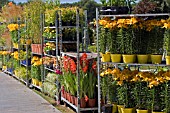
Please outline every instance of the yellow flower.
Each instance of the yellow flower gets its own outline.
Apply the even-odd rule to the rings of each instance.
[[[106,74],[103,72],[99,74],[101,75],[100,76],[102,77]]]
[[[121,73],[119,69],[117,68],[116,68],[110,73],[115,74],[120,74]]]
[[[125,19],[118,19],[117,24],[124,24],[125,23]]]
[[[105,75],[107,75],[111,74],[112,70],[109,68],[105,71]]]
[[[103,26],[105,26],[108,22],[105,20],[99,20],[99,24]]]
[[[17,30],[18,30],[18,24],[10,24],[6,27],[8,27],[9,31],[12,31],[10,32]]]
[[[123,81],[117,81],[117,84],[121,86],[123,83]]]
[[[155,80],[153,80],[148,84],[152,86],[152,85],[155,86],[159,85],[159,82]]]
[[[163,24],[167,22],[167,20],[161,19],[161,21]]]
[[[140,79],[136,76],[134,77],[133,78],[131,81],[136,82]]]
[[[170,23],[164,23],[164,24],[163,28],[170,29]]]

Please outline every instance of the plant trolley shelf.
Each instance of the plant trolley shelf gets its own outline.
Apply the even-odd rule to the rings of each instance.
[[[161,17],[166,17],[170,16],[170,13],[149,14],[126,14],[104,15],[104,12],[102,15],[102,10],[98,10],[100,9],[96,8],[96,30],[97,48],[97,61],[98,85],[98,113],[101,113],[102,107],[101,103],[102,87],[102,78],[100,74],[101,72],[102,66],[104,67],[103,69],[108,66],[109,67],[114,68],[126,66],[131,67],[135,66],[136,67],[158,67],[165,67],[169,68],[170,66],[170,65],[163,64],[159,63],[147,64],[136,63],[114,63],[110,61],[111,60],[112,60],[111,57],[107,59],[110,59],[109,61],[103,61],[103,59],[101,59],[101,53],[99,52],[103,52],[104,53],[102,57],[105,55],[112,53],[117,54],[124,54],[124,53],[129,54],[133,54],[129,52],[133,52],[134,55],[136,51],[137,51],[139,55],[144,48],[143,47],[140,51],[139,49],[135,51],[132,50],[141,46],[138,45],[138,43],[133,43],[133,45],[127,45],[128,40],[124,41],[118,39],[122,39],[122,37],[125,37],[130,40],[130,38],[129,37],[132,36],[131,34],[135,35],[134,34],[133,30],[129,31],[130,32],[126,31],[126,30],[130,29],[133,22],[131,21],[127,24],[125,31],[128,35],[129,32],[129,36],[122,35],[124,32],[120,32],[124,30],[122,26],[121,28],[119,25],[120,25],[119,22],[124,24],[124,20],[131,18],[135,19],[137,20],[136,23],[139,21],[134,17],[136,17],[139,19],[144,19],[138,22],[142,22],[141,23],[148,19],[152,18]],[[112,32],[113,29],[117,29],[118,27],[117,33],[119,34],[117,34],[114,32]],[[118,62],[122,62],[121,61],[123,55],[121,55],[120,61]],[[110,33],[112,35],[104,35],[105,32],[105,34],[109,33],[108,34]],[[145,37],[141,37],[143,38],[139,38],[143,41]],[[109,38],[111,41],[111,37],[113,41],[111,42],[109,42]],[[127,47],[132,47],[129,49],[127,49]],[[157,48],[154,48],[154,50],[158,50]],[[110,53],[107,53],[108,49]],[[137,61],[133,60],[131,61],[135,62]],[[156,53],[155,51],[151,53]],[[137,58],[136,55],[134,59]],[[140,45],[142,43],[140,42],[139,42]],[[152,71],[149,69],[149,70],[147,70],[148,71]],[[143,71],[147,71],[144,69]],[[120,27],[120,29],[119,31],[119,27]],[[117,50],[114,49],[118,48],[117,49]],[[138,39],[137,37],[136,40]],[[148,61],[147,59],[146,62]],[[120,22],[119,20],[120,18]]]
[[[91,107],[85,105],[84,107],[84,102],[82,105],[81,101],[84,97],[84,95],[80,93],[82,93],[82,89],[80,84],[82,78],[80,74],[81,73],[80,66],[80,59],[83,54],[86,54],[82,52],[82,54],[79,49],[80,49],[80,28],[80,20],[79,9],[77,9],[76,14],[76,27],[75,25],[76,31],[76,41],[77,42],[73,41],[71,43],[75,43],[77,45],[76,52],[65,52],[61,51],[61,55],[63,60],[64,61],[60,62],[63,72],[62,70],[63,78],[64,76],[66,77],[62,80],[66,82],[64,83],[71,83],[66,79],[70,77],[70,75],[73,75],[75,79],[75,80],[71,82],[73,82],[75,90],[73,91],[72,89],[72,95],[70,95],[71,93],[71,89],[69,94],[64,88],[63,88],[61,92],[61,100],[65,103],[69,105],[75,109],[77,113],[80,113],[82,111],[95,111],[99,108],[95,107],[97,106]],[[65,63],[63,62],[67,62],[66,58],[70,58],[71,60],[69,62],[71,61],[74,62],[75,66],[74,64],[75,71],[76,72],[72,73],[71,70],[68,71],[72,74],[67,74],[69,73],[64,71],[66,68],[64,66]],[[97,58],[97,54],[95,53],[86,53],[87,56],[87,59],[92,59]],[[60,26],[61,28],[65,28],[69,27],[70,28],[72,26]],[[61,86],[64,86],[66,88],[63,82],[62,84],[61,82]],[[61,39],[60,42],[62,42],[63,41]],[[65,42],[65,43],[69,43],[71,42]],[[73,100],[75,101],[70,101]],[[64,40],[63,42],[64,44]],[[67,98],[66,96],[67,94]]]
[[[72,107],[78,112],[83,111],[94,111],[99,109],[96,107],[90,108],[86,107],[88,108],[77,108],[79,107],[75,105],[70,102],[65,98],[63,96],[62,94],[61,99],[63,101]],[[69,56],[70,57],[79,59],[83,54],[83,53],[68,52],[61,52],[61,55],[64,56]],[[93,59],[97,58],[97,54],[95,53],[86,53],[87,55],[87,59]],[[77,80],[78,84],[81,84],[80,83],[79,79],[80,79],[79,73],[77,73],[77,77],[78,81]],[[80,87],[79,85],[77,86]],[[78,67],[79,69],[79,66]]]

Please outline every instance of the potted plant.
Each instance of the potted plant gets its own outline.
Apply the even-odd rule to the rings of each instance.
[[[167,73],[163,72],[165,71],[160,71],[155,74],[154,73],[150,75],[150,79],[148,83],[149,91],[151,99],[151,105],[152,111],[153,113],[158,112],[164,113],[166,108],[165,99],[167,98],[165,98],[166,96],[164,95],[168,94],[164,92],[166,88],[166,84],[165,86],[167,79],[165,79],[164,76],[167,78],[166,75],[167,77]]]
[[[27,65],[31,65],[31,58],[30,60],[31,56],[31,51],[29,49],[28,52],[21,50],[20,49],[19,56],[19,60],[21,60],[21,63]]]
[[[52,48],[49,46],[45,46],[44,48],[44,52],[49,55],[53,54],[52,53]]]
[[[7,26],[10,32],[12,41],[14,43],[18,43],[18,31],[19,25],[17,24],[10,24]]]
[[[104,102],[100,104],[104,105],[102,107],[102,111],[108,113],[112,112],[113,113],[117,112],[117,104],[121,104],[117,102],[119,101],[118,100],[117,96],[119,95],[117,89],[118,91],[117,83],[114,79],[113,75],[112,77],[112,72],[116,71],[115,70],[115,69],[113,70],[109,68],[107,69],[103,72],[100,74],[101,78],[101,82],[102,98],[102,102]]]
[[[109,35],[110,36],[107,29],[101,28],[101,34],[99,35],[100,37],[100,41],[99,39],[101,46],[100,52],[102,53],[100,53],[102,57],[102,61],[105,62],[110,62],[111,58],[110,60],[110,52],[108,52],[108,49],[107,44],[108,44],[106,39],[109,39]]]
[[[31,66],[31,76],[32,80],[36,83],[35,84],[33,84],[38,86],[39,85],[39,81],[41,81],[41,71],[40,66]]]
[[[164,23],[164,27],[166,28],[164,35],[166,46],[166,52],[167,52],[166,56],[167,54],[166,59],[166,64],[169,65],[170,65],[170,55],[169,57],[170,53],[170,31],[169,26],[168,28],[169,23]]]
[[[109,39],[108,38],[109,42],[109,46],[110,44],[109,49],[111,53],[111,61],[115,63],[120,63],[121,61],[121,56],[119,46],[119,39],[117,37],[118,33],[117,35],[118,29],[119,28],[113,28],[115,29],[110,29],[110,37],[108,37]]]
[[[117,38],[121,41],[120,42],[119,44],[122,46],[120,46],[120,50],[123,55],[122,54],[123,58],[123,62],[126,63],[134,63],[136,59],[135,53],[136,55],[137,50],[136,46],[137,38],[134,34],[134,29],[135,29],[134,27],[138,22],[136,18],[132,18],[128,19],[118,19],[117,22],[118,25],[116,25],[120,27],[119,29]]]
[[[163,47],[164,29],[161,28],[157,26],[156,26],[150,31],[149,36],[150,34],[150,38],[149,42],[151,43],[152,41],[152,44],[150,44],[151,54],[152,52],[151,59],[151,60],[153,64],[158,63],[159,65],[162,61]]]
[[[122,104],[124,106],[119,107],[118,105],[118,111],[120,112],[126,113],[124,112],[130,111],[128,112],[133,112],[134,108],[136,103],[134,94],[133,90],[135,85],[133,84],[136,84],[132,82],[132,78],[139,72],[137,70],[131,71],[129,69],[125,69],[121,72],[117,69],[115,69],[112,74],[114,78],[114,80],[116,80],[118,85],[117,92],[118,104]],[[120,110],[121,107],[121,111]]]
[[[134,90],[134,94],[136,98],[135,97],[136,101],[136,109],[137,113],[148,113],[148,110],[151,109],[151,105],[148,100],[149,100],[149,92],[148,94],[149,90],[149,89],[147,85],[147,82],[143,81],[141,81],[142,79],[138,81],[136,81]]]
[[[96,104],[96,94],[95,94],[97,82],[96,67],[96,61],[93,59],[91,59],[89,65],[89,67],[93,67],[88,69],[87,77],[87,81],[88,85],[86,86],[88,86],[87,90],[87,94],[88,98],[87,105],[89,107],[94,107]]]
[[[10,58],[7,63],[6,65],[7,67],[7,71],[11,72],[12,74],[13,68],[13,58]]]
[[[134,33],[137,38],[138,39],[136,44],[137,54],[137,62],[141,64],[146,64],[148,62],[149,54],[148,56],[149,53],[147,51],[147,46],[145,45],[148,45],[149,41],[148,43],[148,38],[149,38],[147,34],[148,34],[148,31],[145,30],[141,28],[136,28],[138,29],[134,29]],[[139,23],[142,25],[143,25],[141,22]]]
[[[44,37],[48,39],[51,39],[56,37],[56,35],[55,30],[48,27],[44,30],[43,35]]]
[[[117,0],[107,0],[109,1],[105,0],[100,0],[101,4],[102,2],[103,7],[101,8],[102,14],[126,14],[130,11],[131,5],[130,1],[122,0],[123,1]]]

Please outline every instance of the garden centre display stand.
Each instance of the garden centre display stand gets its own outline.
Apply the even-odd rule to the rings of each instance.
[[[97,45],[97,62],[98,66],[97,64],[98,76],[98,113],[101,113],[101,88],[100,83],[101,85],[100,78],[100,69],[101,69],[100,67],[102,64],[107,65],[111,66],[109,65],[111,65],[116,68],[116,67],[121,66],[123,66],[128,65],[129,67],[132,66],[138,66],[136,67],[145,66],[153,66],[157,67],[161,66],[162,67],[166,67],[170,68],[170,65],[162,64],[145,64],[131,63],[127,64],[129,63],[124,64],[126,63],[121,63],[105,62],[101,62],[100,51],[99,36],[99,19],[103,17],[107,17],[115,19],[117,17],[140,17],[155,16],[167,16],[167,15],[169,16],[170,14],[169,13],[157,14],[124,14],[118,15],[120,14],[114,15],[101,15],[99,14],[100,10],[99,12],[98,8],[96,8],[96,29]]]
[[[91,108],[80,108],[80,102],[77,107],[76,105],[75,105],[70,102],[65,98],[63,96],[62,94],[61,99],[61,100],[65,102],[76,110],[78,113],[82,111],[95,111],[99,109],[97,107]],[[62,56],[69,56],[70,57],[79,59],[82,55],[82,53],[79,53],[79,50],[77,53],[69,52],[61,52]],[[97,58],[97,53],[86,53],[87,55],[87,59],[92,59]],[[77,76],[76,74],[77,78],[78,81],[77,81],[79,85],[77,87],[79,91],[80,89],[80,80],[79,71],[77,71]],[[77,64],[78,66],[77,68],[79,69],[80,67],[79,68],[79,63]],[[77,62],[79,62],[79,61],[78,59]],[[77,43],[79,44],[78,41]],[[79,99],[79,96],[78,97]]]
[[[80,105],[80,65],[79,63],[81,55],[82,57],[82,52],[81,54],[79,49],[80,47],[79,28],[80,30],[79,23],[79,11],[77,8],[76,17],[76,26],[75,26],[77,33],[77,52],[65,52],[61,51],[61,55],[64,56],[68,56],[76,59],[77,63],[76,75],[77,79],[77,106],[70,102],[65,98],[64,99],[64,95],[61,95],[61,100],[65,103],[69,105],[75,109],[77,113],[80,113],[82,111],[95,111],[99,108],[96,107],[92,108],[81,108]],[[86,59],[92,59],[97,57],[97,54],[93,53],[87,53],[87,57],[89,57]],[[60,64],[62,65],[62,61]],[[62,40],[59,41],[62,42]],[[86,49],[86,46],[85,47]]]

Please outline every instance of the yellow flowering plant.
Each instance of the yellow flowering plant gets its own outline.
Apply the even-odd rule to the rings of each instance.
[[[37,79],[37,80],[41,81],[41,65],[32,65],[31,68],[31,78]]]
[[[38,66],[42,65],[42,58],[40,58],[36,56],[34,56],[31,61],[32,66]]]
[[[10,32],[12,41],[15,43],[17,43],[19,39],[18,38],[18,30],[22,29],[21,35],[23,35],[24,31],[23,32],[23,27],[26,25],[22,24],[20,25],[16,24],[10,24],[7,26]]]
[[[52,29],[48,27],[44,30],[43,35],[44,37],[48,39],[55,38],[56,37],[56,33],[55,29]]]
[[[33,56],[32,60],[31,61],[31,65],[32,63],[31,68],[31,78],[37,79],[37,80],[41,81],[41,70],[42,62],[42,58],[40,58],[37,56]]]
[[[135,107],[135,106],[140,109],[150,109],[158,111],[170,111],[169,108],[170,108],[169,104],[170,100],[169,102],[170,97],[168,93],[170,90],[169,91],[170,77],[170,71],[163,71],[161,70],[155,73],[151,72],[140,72],[136,70],[132,71],[128,69],[125,69],[121,71],[119,69],[115,68],[116,69],[110,69],[110,68],[104,71],[100,74],[101,78],[106,77],[110,80],[109,76],[112,76],[113,79],[112,83],[114,83],[113,81],[116,81],[117,85],[117,89],[116,87],[117,93],[117,100],[119,104],[122,104],[126,106],[124,107]],[[108,82],[104,83],[107,84],[108,84]]]
[[[167,54],[169,57],[170,53],[170,20],[162,20],[162,21],[164,24],[163,28],[165,28],[164,39],[165,37],[165,49],[167,50]]]
[[[101,32],[101,44],[102,46],[104,42],[102,39],[102,33],[103,33],[106,40],[106,38],[108,39],[107,35],[112,31],[116,31],[114,35],[110,35],[109,38],[113,40],[111,40],[107,41],[111,43],[108,49],[109,49],[109,51],[115,50],[114,47],[116,47],[116,42],[118,46],[119,45],[116,50],[119,50],[120,53],[134,54],[162,54],[164,38],[164,33],[168,38],[168,30],[170,26],[169,21],[169,20],[160,19],[144,20],[144,18],[131,17],[111,19],[113,18],[111,18],[106,17],[99,20],[99,26],[100,24],[102,29]],[[169,39],[167,38],[166,38],[167,40]],[[107,44],[108,43],[104,44],[107,45]],[[102,47],[101,50],[103,50]],[[166,32],[165,30],[166,28]]]
[[[14,59],[19,60],[19,56],[18,51],[13,52],[11,55],[13,55]]]

